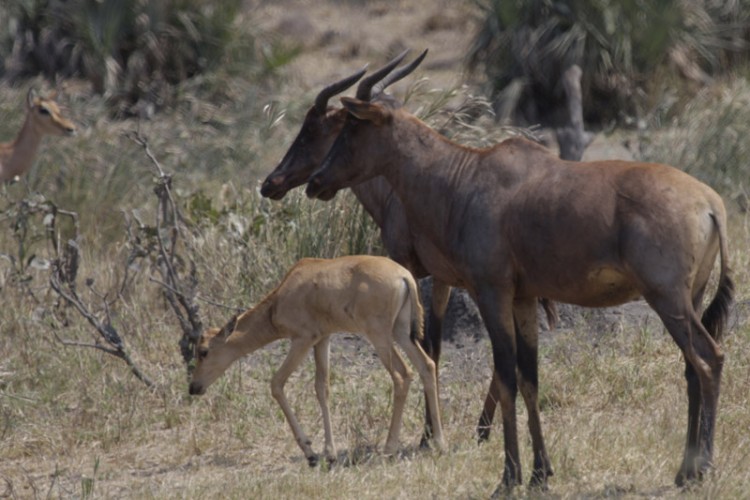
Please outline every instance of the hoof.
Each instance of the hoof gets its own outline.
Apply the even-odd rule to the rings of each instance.
[[[430,448],[430,444],[428,436],[423,434],[420,441],[419,446],[420,449],[425,450]]]
[[[539,491],[548,491],[547,479],[555,474],[548,460],[544,460],[536,464],[532,473],[529,483],[529,489]]]
[[[316,467],[319,463],[319,457],[317,455],[313,455],[306,457],[309,465],[312,469],[312,467]]]
[[[694,485],[703,481],[705,473],[710,469],[711,465],[709,460],[694,459],[687,466],[684,462],[675,478],[675,483],[678,488],[689,488]]]
[[[533,473],[528,485],[528,489],[532,491],[541,492],[547,492],[549,489],[546,476],[538,475],[535,473]]]
[[[503,483],[501,483],[495,490],[490,497],[491,500],[510,499],[514,499],[517,497],[513,493],[513,485],[510,486]]]
[[[478,444],[483,444],[483,443],[488,441],[489,440],[491,428],[488,426],[481,426],[477,428],[477,440]]]
[[[702,482],[703,478],[703,474],[701,473],[680,471],[677,475],[675,479],[675,485],[680,488],[685,489],[689,489],[698,484]]]

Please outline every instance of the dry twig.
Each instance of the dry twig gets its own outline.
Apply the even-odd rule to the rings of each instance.
[[[203,329],[199,307],[196,302],[198,280],[195,262],[189,258],[189,272],[180,274],[178,268],[185,269],[184,260],[178,253],[178,241],[186,225],[172,195],[172,176],[164,171],[159,162],[150,149],[147,139],[137,131],[129,136],[134,142],[143,148],[157,174],[154,191],[159,201],[155,228],[150,228],[136,218],[139,225],[137,232],[129,231],[131,245],[135,252],[143,252],[143,237],[146,237],[148,248],[155,247],[158,255],[155,268],[161,276],[161,280],[152,278],[152,281],[160,285],[165,298],[176,315],[183,333],[179,343],[181,353],[189,372],[194,353],[194,347]]]

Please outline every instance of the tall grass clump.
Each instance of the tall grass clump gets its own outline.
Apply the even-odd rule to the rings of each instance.
[[[750,145],[747,140],[750,128],[747,118],[750,111],[750,85],[745,79],[737,78],[724,85],[707,88],[697,94],[677,117],[663,121],[655,116],[651,128],[641,134],[640,158],[644,160],[662,162],[678,166],[712,186],[730,199],[735,200],[747,208],[750,192],[748,181],[748,166],[750,162]]]
[[[664,91],[664,87],[686,87],[685,82],[701,85],[707,83],[713,75],[724,73],[736,63],[747,59],[748,3],[739,0],[729,2],[664,0],[653,2],[634,0],[611,2],[595,0],[535,0],[531,1],[481,0],[478,26],[467,56],[468,68],[485,73],[497,108],[509,109],[510,116],[535,123],[563,104],[565,95],[559,83],[564,70],[574,63],[582,68],[583,109],[587,120],[600,123],[621,122],[642,116],[655,95]]]
[[[170,0],[155,2],[136,0],[72,0],[65,2],[46,0],[13,0],[0,7],[5,22],[0,29],[0,75],[12,81],[42,74],[50,79],[76,77],[88,80],[96,93],[106,96],[114,107],[115,114],[146,115],[173,102],[175,86],[188,79],[215,70],[222,64],[236,67],[237,59],[247,61],[255,56],[253,36],[237,29],[236,22],[241,14],[242,0],[217,0],[208,2],[192,0]]]

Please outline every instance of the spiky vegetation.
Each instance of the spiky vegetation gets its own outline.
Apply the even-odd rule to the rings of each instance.
[[[0,7],[5,22],[0,31],[0,55],[3,63],[0,74],[12,81],[25,77],[42,74],[51,79],[59,77],[78,77],[88,80],[96,92],[108,97],[116,114],[135,114],[146,116],[158,108],[173,104],[175,87],[186,80],[216,69],[221,64],[229,70],[232,64],[242,64],[244,68],[255,57],[254,38],[246,32],[240,37],[236,25],[242,2],[238,0],[220,0],[208,2],[189,0],[173,0],[154,2],[135,0],[72,0],[65,2],[50,0],[13,0]]]
[[[684,111],[672,119],[668,119],[669,111],[664,110],[651,116],[651,126],[641,133],[639,150],[641,158],[651,161],[672,162],[723,192],[729,199],[736,200],[745,208],[750,207],[750,179],[747,174],[750,161],[750,145],[746,139],[750,131],[747,117],[750,112],[750,87],[746,79],[735,79],[722,86],[713,86],[698,93],[696,97],[685,105]]]
[[[564,95],[559,83],[566,68],[574,63],[582,67],[583,108],[587,119],[599,123],[639,119],[661,96],[665,85],[673,87],[707,83],[713,75],[724,73],[748,56],[748,3],[741,0],[728,2],[664,0],[657,1],[543,0],[522,1],[486,0],[478,2],[482,10],[477,31],[467,57],[468,67],[484,71],[498,107],[508,109],[508,114],[532,123],[554,121],[553,112],[563,105]],[[665,81],[664,77],[656,78],[661,72],[682,75]]]

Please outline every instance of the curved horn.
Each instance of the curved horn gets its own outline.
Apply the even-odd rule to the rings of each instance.
[[[429,49],[425,49],[420,55],[420,56],[410,63],[399,68],[389,74],[382,80],[372,87],[371,95],[376,95],[380,94],[387,87],[412,73],[423,60]]]
[[[357,89],[356,98],[362,100],[369,100],[371,95],[371,89],[377,82],[381,80],[397,66],[405,57],[408,53],[410,49],[407,49],[383,67],[371,75],[361,81]]]
[[[366,65],[364,68],[353,74],[341,80],[327,86],[319,93],[315,100],[315,108],[320,114],[325,113],[327,107],[327,103],[330,97],[344,91],[353,85],[364,75],[367,70]]]

